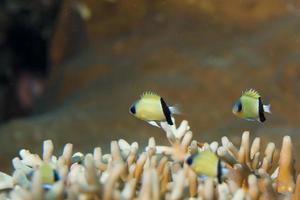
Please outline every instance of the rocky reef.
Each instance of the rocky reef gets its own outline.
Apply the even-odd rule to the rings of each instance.
[[[294,159],[292,142],[290,136],[285,136],[282,141],[281,151],[276,150],[274,143],[269,142],[263,150],[260,138],[256,137],[251,144],[249,132],[243,132],[240,147],[235,146],[226,136],[222,137],[220,142],[204,143],[193,140],[193,134],[187,121],[183,120],[178,127],[160,123],[170,144],[165,146],[159,146],[153,137],[149,138],[147,147],[143,150],[136,141],[130,144],[123,139],[112,141],[110,147],[110,153],[104,153],[100,147],[95,147],[93,153],[83,154],[79,152],[74,153],[72,144],[66,144],[60,157],[53,155],[54,146],[51,140],[44,141],[42,157],[22,148],[19,153],[20,157],[13,158],[14,172],[11,176],[1,172],[0,177],[0,199],[24,200],[39,199],[78,199],[82,200],[93,199],[151,199],[155,200],[162,199],[264,199],[289,199],[298,200],[300,196],[300,175],[296,176],[294,168]],[[199,178],[191,168],[185,163],[185,159],[191,154],[200,153],[205,150],[211,151],[216,154],[224,163],[229,172],[222,183],[218,183],[217,178],[211,177],[204,179]]]

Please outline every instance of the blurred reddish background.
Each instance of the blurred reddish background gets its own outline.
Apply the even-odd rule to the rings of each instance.
[[[129,105],[143,92],[150,90],[159,93],[170,104],[179,103],[185,113],[176,120],[187,119],[191,125],[195,138],[200,141],[220,140],[221,136],[227,135],[235,141],[239,141],[242,132],[249,129],[253,136],[261,136],[264,142],[274,141],[279,149],[282,136],[288,134],[293,138],[296,153],[300,150],[299,133],[300,103],[300,12],[299,1],[265,0],[231,0],[227,1],[207,0],[198,1],[160,0],[58,0],[28,1],[20,0],[2,2],[0,16],[0,34],[1,120],[0,135],[1,147],[0,156],[1,170],[10,170],[10,161],[20,148],[27,148],[40,153],[43,139],[53,139],[57,152],[61,152],[63,144],[69,142],[74,143],[77,151],[92,151],[93,147],[98,145],[106,149],[112,139],[123,138],[131,142],[136,140],[142,145],[146,144],[149,137],[153,136],[163,143],[167,142],[162,131],[132,117],[128,112]],[[264,101],[272,105],[272,115],[267,115],[267,121],[263,124],[236,119],[231,112],[231,106],[246,88],[255,88],[260,92]],[[299,167],[299,161],[295,164]]]

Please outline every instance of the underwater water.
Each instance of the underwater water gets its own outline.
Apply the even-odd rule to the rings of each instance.
[[[58,8],[57,15],[49,26],[51,30],[47,40],[47,65],[46,75],[33,80],[24,75],[25,79],[14,79],[14,72],[8,83],[4,82],[1,87],[10,90],[8,85],[17,85],[12,91],[21,91],[16,98],[22,97],[20,101],[12,101],[9,95],[1,94],[6,101],[1,99],[3,114],[8,101],[11,108],[19,106],[21,100],[24,104],[26,109],[11,109],[6,112],[17,113],[2,122],[0,129],[0,169],[7,171],[11,168],[10,159],[17,155],[19,149],[24,148],[30,149],[34,152],[40,152],[42,140],[52,139],[58,151],[65,143],[72,142],[78,151],[88,152],[98,145],[108,150],[111,140],[123,138],[130,142],[138,141],[140,145],[146,145],[149,137],[153,136],[162,144],[167,144],[167,139],[161,130],[133,117],[129,112],[130,105],[145,91],[152,91],[161,95],[169,105],[180,104],[184,114],[175,117],[178,122],[184,119],[188,120],[194,134],[194,138],[200,141],[220,141],[221,136],[227,136],[238,143],[243,132],[249,130],[252,137],[260,136],[264,142],[274,141],[279,148],[283,135],[290,135],[293,141],[295,154],[300,151],[299,133],[300,101],[300,9],[297,1],[245,1],[244,3],[234,0],[230,3],[220,3],[216,1],[165,1],[161,0],[151,1],[144,0],[124,1],[97,1],[89,0],[77,2],[75,11],[71,1],[65,0]],[[263,102],[271,104],[272,114],[266,114],[267,120],[263,123],[246,121],[233,115],[231,110],[234,103],[244,90],[254,88],[261,94]],[[18,85],[25,86],[28,80],[35,89],[31,98],[21,93],[29,89],[16,89]],[[1,68],[4,72],[9,66],[3,60]],[[28,12],[35,12],[41,8],[36,7]],[[3,47],[1,58],[7,53]],[[29,68],[26,72],[30,75],[33,70]],[[299,160],[295,165],[300,169]],[[42,56],[35,53],[29,55]],[[25,51],[30,51],[30,45]]]

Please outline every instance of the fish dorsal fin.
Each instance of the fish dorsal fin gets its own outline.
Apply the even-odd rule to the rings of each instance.
[[[157,94],[153,92],[149,91],[145,92],[140,96],[141,99],[146,98],[159,98],[161,97]]]
[[[246,90],[243,94],[243,96],[246,96],[254,98],[258,98],[261,96],[259,94],[256,90],[252,89],[248,89],[250,90]]]

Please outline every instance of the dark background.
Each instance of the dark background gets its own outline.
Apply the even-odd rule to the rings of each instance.
[[[295,154],[300,151],[300,103],[300,10],[299,1],[263,0],[229,0],[225,1],[211,0],[81,0],[1,0],[0,5],[0,88],[0,169],[7,171],[11,170],[11,159],[18,154],[19,149],[26,148],[41,154],[42,140],[53,139],[58,154],[62,151],[63,144],[70,142],[74,144],[77,151],[91,152],[95,146],[101,146],[107,151],[111,140],[122,138],[130,142],[138,141],[141,147],[145,145],[149,137],[154,136],[159,144],[167,144],[163,131],[135,118],[129,114],[128,107],[145,91],[153,91],[158,93],[170,104],[181,104],[184,114],[176,118],[178,122],[187,118],[196,140],[210,142],[227,136],[238,144],[243,131],[250,130],[252,139],[255,135],[262,137],[264,144],[273,140],[280,149],[282,137],[287,134],[293,138]],[[272,115],[266,115],[267,120],[264,124],[242,120],[232,115],[231,108],[235,100],[248,88],[257,88],[265,103],[271,103]]]

